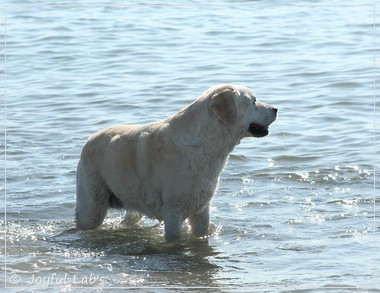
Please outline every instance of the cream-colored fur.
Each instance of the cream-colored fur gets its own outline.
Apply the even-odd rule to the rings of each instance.
[[[220,175],[231,151],[245,137],[261,137],[268,134],[267,127],[276,119],[277,109],[257,101],[253,92],[246,87],[227,84],[222,84],[209,89],[190,105],[165,120],[145,125],[127,125],[113,126],[100,131],[91,136],[83,147],[77,170],[77,193],[76,222],[78,229],[93,229],[101,225],[109,208],[113,207],[122,208],[128,211],[126,222],[133,223],[139,221],[143,215],[163,221],[165,225],[165,237],[167,241],[179,240],[181,227],[184,220],[188,218],[193,234],[197,236],[207,235],[209,223],[210,202],[217,187]]]

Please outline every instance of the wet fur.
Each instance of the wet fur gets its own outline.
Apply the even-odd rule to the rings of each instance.
[[[220,175],[232,150],[242,138],[252,136],[249,127],[253,123],[266,127],[275,120],[277,110],[268,105],[257,102],[253,92],[246,87],[223,84],[214,87],[205,92],[194,102],[177,113],[162,121],[144,125],[125,125],[113,126],[100,131],[91,136],[83,147],[77,170],[77,189],[76,224],[78,229],[93,229],[101,225],[109,208],[123,208],[129,212],[125,221],[129,223],[136,223],[143,215],[163,221],[165,225],[165,238],[169,241],[179,240],[181,225],[185,219],[189,219],[193,234],[197,236],[203,236],[207,234],[209,226],[210,203],[218,184]]]

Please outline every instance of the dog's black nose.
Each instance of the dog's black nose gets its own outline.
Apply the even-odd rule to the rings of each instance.
[[[277,113],[278,111],[278,109],[277,108],[273,108],[274,113]]]

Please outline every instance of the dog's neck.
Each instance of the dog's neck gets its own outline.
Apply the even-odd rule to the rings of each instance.
[[[176,114],[163,121],[171,130],[173,134],[172,140],[178,145],[203,148],[205,155],[223,157],[227,158],[229,154],[240,141],[240,133],[235,132],[233,127],[228,127],[215,117],[210,116],[207,106],[201,104],[208,102],[205,98],[204,100],[198,100],[180,111]],[[196,123],[205,117],[208,119],[202,123]]]

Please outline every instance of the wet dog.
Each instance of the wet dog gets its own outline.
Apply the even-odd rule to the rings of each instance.
[[[189,220],[192,232],[196,236],[206,236],[209,227],[210,203],[218,184],[221,173],[231,152],[241,139],[247,137],[262,137],[268,135],[268,126],[277,118],[277,109],[269,105],[259,102],[252,91],[247,87],[223,84],[209,89],[191,104],[164,120],[144,125],[127,125],[113,126],[100,131],[91,136],[83,147],[77,170],[76,224],[78,229],[93,229],[101,225],[109,208],[122,208],[128,211],[125,221],[132,224],[139,221],[144,215],[165,222],[165,237],[168,242],[180,239],[182,223],[185,219]]]

